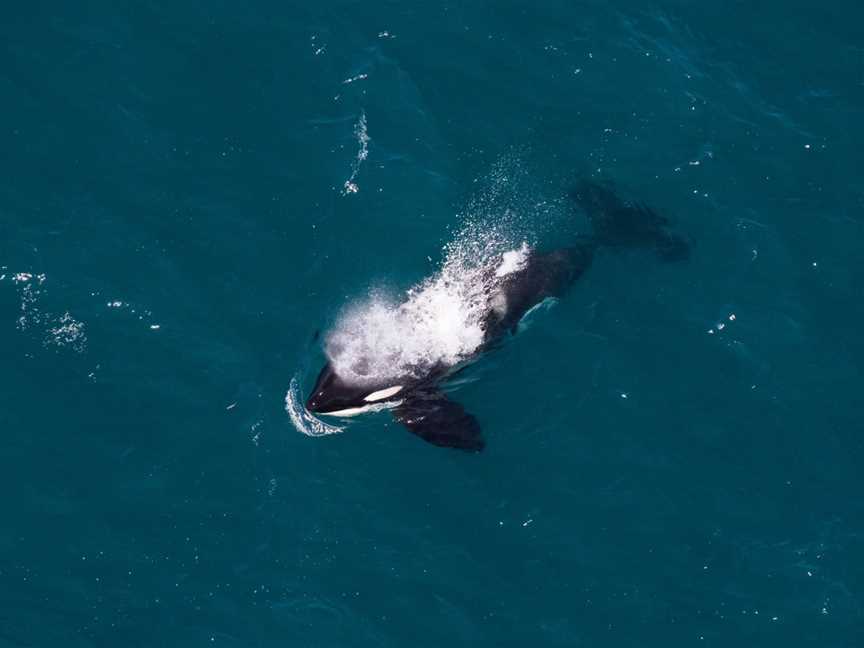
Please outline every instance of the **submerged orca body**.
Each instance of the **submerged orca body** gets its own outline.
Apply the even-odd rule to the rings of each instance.
[[[575,205],[585,213],[591,225],[591,235],[578,237],[572,246],[545,252],[530,249],[517,267],[494,282],[483,321],[483,342],[468,361],[488,350],[510,333],[514,333],[523,317],[546,299],[560,297],[590,266],[595,252],[599,247],[652,249],[663,261],[685,260],[689,255],[689,245],[686,239],[670,230],[668,220],[642,204],[622,200],[608,186],[584,180],[570,193]],[[338,374],[329,361],[321,371],[306,404],[307,409],[318,414],[348,416],[383,407],[391,409],[393,416],[412,433],[435,445],[474,451],[481,451],[485,444],[477,420],[443,392],[441,386],[464,362],[456,366],[438,364],[427,369],[419,376],[413,375],[387,380],[387,384],[353,383]]]

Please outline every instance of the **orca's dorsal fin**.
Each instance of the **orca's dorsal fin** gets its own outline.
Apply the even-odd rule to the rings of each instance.
[[[397,407],[392,410],[394,417],[411,432],[426,441],[437,446],[454,448],[474,452],[480,452],[485,446],[478,421],[459,404],[449,399],[443,392],[435,387],[411,394]]]

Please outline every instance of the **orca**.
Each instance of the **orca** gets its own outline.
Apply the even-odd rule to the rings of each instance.
[[[467,364],[499,345],[504,338],[516,332],[523,318],[550,298],[559,298],[590,268],[595,252],[600,248],[639,248],[652,250],[663,261],[677,261],[689,258],[690,244],[686,237],[672,230],[669,220],[643,204],[620,198],[609,183],[583,180],[569,193],[575,208],[583,212],[591,226],[589,234],[579,236],[567,247],[544,251],[527,247],[503,253],[489,266],[484,278],[487,286],[482,317],[482,341],[469,356],[453,363],[438,362],[419,371],[405,371],[404,375],[378,380],[357,380],[340,374],[331,360],[321,370],[306,402],[306,409],[316,414],[344,417],[390,408],[395,419],[415,435],[434,445],[476,452],[484,449],[485,443],[478,420],[442,390],[444,383]]]

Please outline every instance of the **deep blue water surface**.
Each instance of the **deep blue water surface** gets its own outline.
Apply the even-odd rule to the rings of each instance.
[[[864,646],[864,264],[864,11],[860,2],[631,0],[562,2],[94,2],[10,3],[0,26],[0,646],[276,646],[343,647],[548,646],[843,647]],[[567,184],[584,176],[605,177],[673,219],[695,242],[689,263],[660,264],[644,254],[603,254],[567,298],[479,367],[457,397],[481,422],[489,447],[478,456],[431,447],[392,423],[386,412],[358,419],[342,434],[313,438],[300,434],[285,409],[285,395],[295,375],[307,386],[323,355],[311,336],[374,284],[404,289],[436,269],[444,246],[465,218],[519,212],[551,243],[565,244]]]

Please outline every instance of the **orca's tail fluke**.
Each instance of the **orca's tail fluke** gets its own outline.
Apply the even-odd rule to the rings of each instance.
[[[654,250],[663,261],[675,261],[688,259],[690,252],[690,244],[687,238],[671,230],[669,221],[644,204],[622,200],[614,191],[610,185],[582,179],[571,192],[571,197],[579,208],[585,213],[592,227],[592,238],[595,245],[616,248],[641,248]]]

